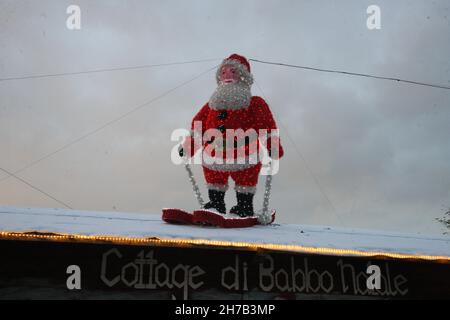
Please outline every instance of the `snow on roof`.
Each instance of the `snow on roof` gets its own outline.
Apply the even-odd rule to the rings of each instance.
[[[19,233],[29,232],[50,233],[67,235],[100,236],[140,239],[146,238],[161,239],[172,241],[187,241],[193,244],[201,244],[212,245],[219,243],[246,247],[244,244],[258,248],[278,249],[284,251],[295,251],[324,254],[373,256],[377,255],[385,255],[395,258],[425,258],[429,260],[443,260],[450,261],[450,237],[442,236],[431,236],[385,232],[356,229],[348,229],[333,227],[285,224],[277,224],[236,229],[218,229],[214,227],[169,224],[161,220],[161,214],[126,213],[122,212],[103,212],[57,209],[4,207],[0,206],[0,239],[6,237],[10,232]]]

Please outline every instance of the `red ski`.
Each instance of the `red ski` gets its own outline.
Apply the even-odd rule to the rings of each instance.
[[[262,224],[258,218],[258,216],[241,217],[231,214],[224,215],[214,211],[201,209],[200,210],[196,210],[192,213],[180,209],[172,208],[163,209],[162,219],[166,222],[174,224],[193,224],[214,226],[224,228],[244,228]],[[275,210],[272,210],[270,215],[271,219],[268,224],[273,223],[275,219]]]
[[[174,224],[193,224],[193,214],[184,210],[175,208],[164,208],[162,211],[162,219],[166,222]]]

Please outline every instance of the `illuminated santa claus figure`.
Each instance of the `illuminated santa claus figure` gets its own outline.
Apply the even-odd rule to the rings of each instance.
[[[253,80],[249,63],[245,57],[236,54],[232,54],[222,62],[217,71],[216,78],[218,86],[209,100],[193,118],[191,128],[191,135],[184,143],[180,151],[180,156],[192,157],[198,149],[202,149],[202,164],[210,201],[203,208],[215,210],[222,214],[226,214],[225,193],[229,189],[228,181],[230,177],[234,181],[237,201],[236,205],[229,212],[244,217],[254,215],[253,200],[261,168],[261,141],[271,159],[280,159],[284,153],[279,141],[278,129],[268,105],[262,97],[252,96],[251,91]]]

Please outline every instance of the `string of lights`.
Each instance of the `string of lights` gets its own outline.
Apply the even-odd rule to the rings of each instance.
[[[216,58],[214,59],[207,59],[186,61],[155,64],[140,65],[136,66],[116,67],[97,69],[83,71],[73,72],[55,73],[51,74],[29,75],[12,77],[0,78],[0,82],[19,80],[33,79],[66,76],[87,74],[117,71],[144,69],[159,67],[208,62],[221,60]],[[248,60],[258,63],[286,67],[295,68],[313,71],[331,73],[344,74],[342,75],[364,77],[385,80],[410,84],[436,88],[450,90],[450,86],[428,83],[420,81],[409,80],[396,77],[390,77],[346,71],[307,66],[298,65],[279,62],[268,61],[252,58]]]
[[[70,242],[95,243],[104,242],[117,244],[136,245],[147,245],[169,247],[196,247],[200,246],[209,247],[220,247],[259,251],[264,250],[268,250],[326,255],[348,256],[363,257],[383,257],[397,259],[432,261],[438,263],[448,264],[450,260],[449,256],[397,253],[398,252],[375,251],[367,251],[351,249],[324,247],[312,247],[299,245],[285,244],[243,242],[202,239],[145,238],[139,237],[132,237],[101,235],[65,234],[60,233],[56,234],[47,234],[35,232],[31,233],[0,231],[0,239],[13,240],[26,240],[30,241],[41,240],[63,242]]]
[[[308,70],[322,72],[343,74],[345,75],[363,77],[400,82],[410,84],[430,87],[449,90],[450,86],[446,86],[438,84],[434,84],[416,81],[398,78],[392,77],[379,76],[375,75],[360,73],[345,71],[320,68],[304,66],[277,62],[272,62],[255,59],[250,59],[248,60],[259,63],[279,66],[295,68]]]
[[[98,69],[89,70],[85,71],[71,72],[58,73],[48,74],[32,75],[20,76],[14,77],[0,78],[0,82],[17,80],[21,80],[34,79],[55,77],[68,76],[87,74],[108,72],[117,71],[121,71],[142,69],[146,69],[158,67],[189,64],[216,61],[220,59],[204,59],[202,60],[197,60],[178,62],[165,63],[155,64],[151,64],[134,66],[122,67],[117,67]]]

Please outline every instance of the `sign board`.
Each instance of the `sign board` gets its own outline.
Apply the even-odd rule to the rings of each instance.
[[[2,258],[0,264],[0,298],[8,297],[13,291],[17,298],[56,298],[104,298],[108,297],[158,299],[316,299],[343,298],[366,299],[439,298],[450,297],[450,264],[420,261],[301,254],[280,252],[245,251],[226,249],[121,245],[1,240],[0,247]]]

